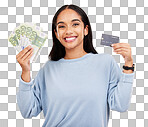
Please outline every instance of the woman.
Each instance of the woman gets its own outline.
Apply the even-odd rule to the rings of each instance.
[[[112,56],[108,54],[98,54],[93,47],[92,42],[92,33],[91,28],[88,17],[82,9],[75,5],[64,5],[57,11],[53,19],[52,26],[53,47],[49,56],[50,60],[48,60],[40,70],[34,80],[30,80],[30,64],[29,59],[31,58],[33,49],[28,46],[16,56],[17,61],[18,61],[22,68],[22,73],[20,79],[19,86],[19,90],[17,94],[17,100],[21,113],[24,118],[32,118],[33,116],[37,116],[43,109],[45,120],[43,127],[107,127],[109,116],[110,109],[116,111],[123,112],[127,110],[129,106],[132,92],[132,87],[134,76],[133,70],[123,70],[123,73]],[[114,50],[117,54],[121,54],[124,58],[126,67],[127,66],[132,68],[133,62],[130,45],[125,43],[119,43],[113,45]]]

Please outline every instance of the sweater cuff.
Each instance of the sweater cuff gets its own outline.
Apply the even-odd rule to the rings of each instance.
[[[121,80],[126,83],[133,83],[135,72],[127,74],[128,73],[124,73],[122,72],[123,77],[122,75],[123,79]]]
[[[19,86],[19,90],[23,91],[27,91],[31,90],[33,83],[33,81],[30,76],[31,81],[30,82],[26,82],[22,80],[22,79],[20,75]]]

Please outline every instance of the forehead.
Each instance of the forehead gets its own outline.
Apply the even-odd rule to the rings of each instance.
[[[66,23],[66,22],[70,22],[74,19],[80,19],[78,20],[82,21],[81,18],[81,17],[78,13],[71,9],[67,9],[63,10],[58,16],[57,19],[57,23],[60,21],[62,21]]]

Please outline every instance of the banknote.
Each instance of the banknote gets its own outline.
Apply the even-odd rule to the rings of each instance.
[[[21,47],[19,45],[19,40],[17,40],[17,37],[15,33],[13,32],[12,32],[9,37],[8,39],[10,43],[14,46],[14,47],[19,53],[21,51]]]
[[[8,38],[8,41],[13,45],[15,49],[19,52],[21,51],[29,45],[32,45],[30,46],[34,49],[33,51],[33,55],[30,59],[30,62],[35,62],[37,60],[38,56],[40,53],[45,42],[48,37],[47,38],[47,34],[44,33],[42,28],[38,26],[34,23],[26,22],[27,23],[22,23],[14,29],[11,33]]]
[[[41,50],[47,38],[47,34],[46,34],[42,32],[41,32],[39,36],[36,36],[35,40],[32,42],[32,46],[34,50],[34,52],[33,56],[30,60],[30,61],[35,62],[36,61]]]

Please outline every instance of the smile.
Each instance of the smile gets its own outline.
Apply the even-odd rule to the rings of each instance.
[[[75,36],[76,37],[72,37],[64,38],[65,42],[71,42],[75,41],[77,37]]]

